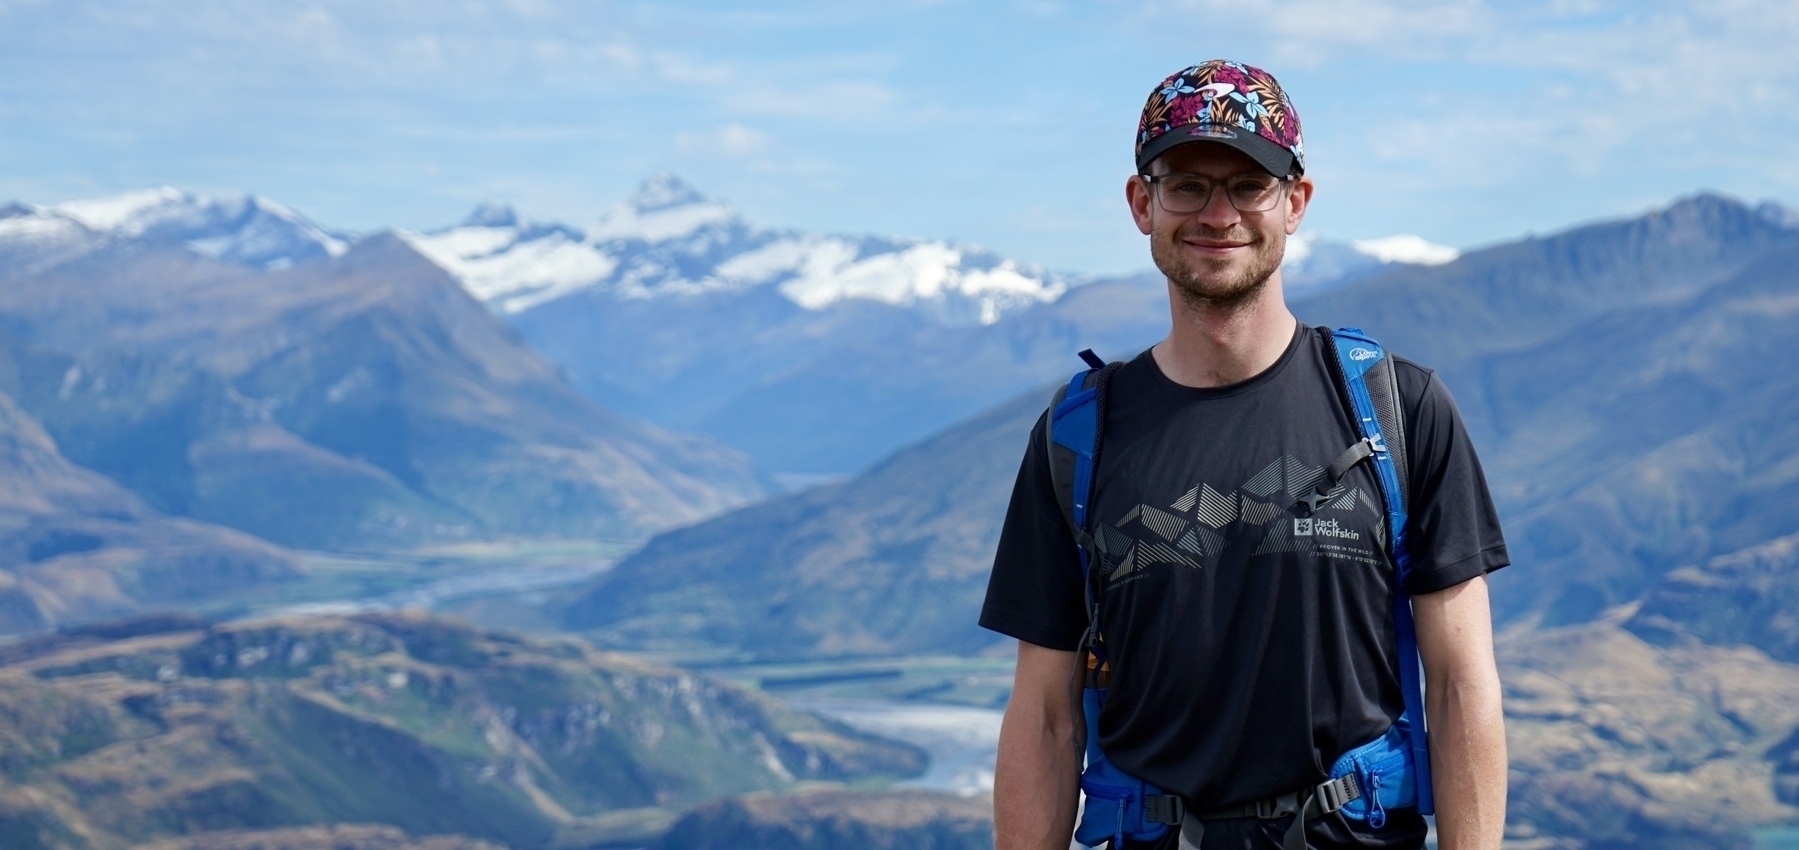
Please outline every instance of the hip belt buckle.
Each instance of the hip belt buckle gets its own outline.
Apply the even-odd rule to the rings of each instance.
[[[1185,806],[1181,797],[1174,795],[1157,795],[1144,798],[1144,819],[1149,822],[1176,825],[1182,824],[1185,814]]]
[[[1299,792],[1288,792],[1288,793],[1256,801],[1254,805],[1255,811],[1254,816],[1260,819],[1273,819],[1287,814],[1299,812]]]

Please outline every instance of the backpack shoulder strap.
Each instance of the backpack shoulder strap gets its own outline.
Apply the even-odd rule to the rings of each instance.
[[[1327,337],[1334,355],[1334,372],[1349,403],[1359,434],[1374,450],[1370,459],[1380,485],[1387,516],[1387,545],[1394,566],[1394,614],[1398,661],[1405,711],[1401,721],[1406,726],[1417,777],[1419,813],[1431,815],[1434,811],[1422,694],[1422,674],[1410,597],[1405,587],[1410,573],[1410,555],[1405,543],[1409,490],[1403,411],[1392,357],[1359,327],[1335,329]]]
[[[1389,539],[1393,549],[1400,550],[1408,507],[1409,486],[1406,459],[1407,440],[1404,431],[1404,419],[1392,357],[1380,345],[1358,328],[1338,328],[1328,335],[1335,358],[1336,376],[1355,416],[1359,436],[1378,442],[1372,461],[1388,505],[1389,519],[1401,522]]]
[[[1120,362],[1107,363],[1088,349],[1080,353],[1089,368],[1075,373],[1066,386],[1058,390],[1049,409],[1046,447],[1052,481],[1058,504],[1077,547],[1083,593],[1083,607],[1088,621],[1077,651],[1091,662],[1087,673],[1090,687],[1101,680],[1105,662],[1103,646],[1099,636],[1097,595],[1094,588],[1095,542],[1090,531],[1088,514],[1105,418],[1106,393],[1111,375],[1124,364]]]
[[[1052,483],[1065,520],[1081,551],[1084,579],[1092,541],[1087,519],[1104,416],[1104,388],[1111,374],[1121,363],[1107,364],[1089,349],[1080,353],[1090,367],[1075,374],[1066,385],[1058,389],[1049,408],[1047,451]]]

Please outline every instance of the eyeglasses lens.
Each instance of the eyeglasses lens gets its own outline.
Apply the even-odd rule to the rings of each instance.
[[[1276,205],[1282,181],[1271,175],[1261,174],[1232,176],[1221,180],[1196,175],[1168,174],[1148,178],[1157,187],[1160,203],[1170,213],[1193,213],[1204,209],[1210,201],[1215,188],[1223,187],[1230,203],[1240,212],[1258,212],[1270,210]]]

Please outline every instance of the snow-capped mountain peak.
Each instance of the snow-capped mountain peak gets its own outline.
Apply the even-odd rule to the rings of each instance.
[[[464,227],[480,227],[495,228],[518,227],[521,222],[515,210],[511,206],[491,203],[482,203],[477,205],[459,226]]]
[[[605,213],[587,234],[590,241],[637,240],[655,243],[686,237],[707,226],[737,222],[738,214],[729,205],[708,199],[695,188],[677,176],[665,174],[652,177],[641,184],[634,194]]]
[[[1067,288],[1068,280],[971,247],[935,241],[808,234],[755,229],[732,208],[708,198],[678,176],[660,175],[649,179],[584,234],[569,227],[527,224],[509,210],[484,204],[460,226],[434,232],[400,234],[414,247],[463,282],[468,290],[503,314],[519,313],[584,290],[632,301],[705,295],[767,286],[804,310],[820,311],[844,301],[870,301],[923,310],[948,323],[990,322],[1030,304],[1054,300]]]
[[[217,259],[265,267],[280,267],[320,255],[339,256],[347,250],[348,244],[287,207],[252,195],[204,196],[164,187],[130,191],[100,198],[72,201],[43,208],[15,205],[18,216],[42,219],[33,230],[40,234],[54,233],[63,242],[78,237],[71,225],[86,233],[88,247],[96,247],[108,240],[139,240],[180,243],[194,252]]]
[[[1402,263],[1424,265],[1441,265],[1451,262],[1461,255],[1456,248],[1431,243],[1416,235],[1410,234],[1399,234],[1381,238],[1355,241],[1351,244],[1357,251],[1377,259],[1384,263]]]
[[[401,231],[398,235],[420,253],[457,279],[471,294],[502,314],[516,313],[594,285],[607,279],[617,267],[618,260],[588,242],[582,233],[567,227],[536,225],[520,218],[511,208],[482,203],[460,226],[427,233]]]
[[[1765,220],[1787,228],[1799,229],[1799,209],[1788,207],[1774,200],[1763,200],[1756,208],[1758,214]]]
[[[1403,234],[1375,239],[1344,242],[1320,238],[1315,232],[1303,231],[1288,239],[1281,268],[1285,292],[1290,297],[1302,297],[1362,278],[1392,264],[1440,265],[1455,260],[1461,254],[1457,249],[1430,243],[1415,235]]]
[[[705,203],[708,199],[695,187],[677,175],[663,172],[646,179],[625,203],[641,212],[652,212],[674,207]]]

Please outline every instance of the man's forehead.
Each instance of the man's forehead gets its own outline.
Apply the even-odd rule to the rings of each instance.
[[[1265,172],[1264,168],[1251,157],[1232,147],[1214,142],[1197,141],[1175,147],[1163,153],[1150,166],[1150,174],[1171,173],[1203,173],[1236,174],[1250,171]]]

